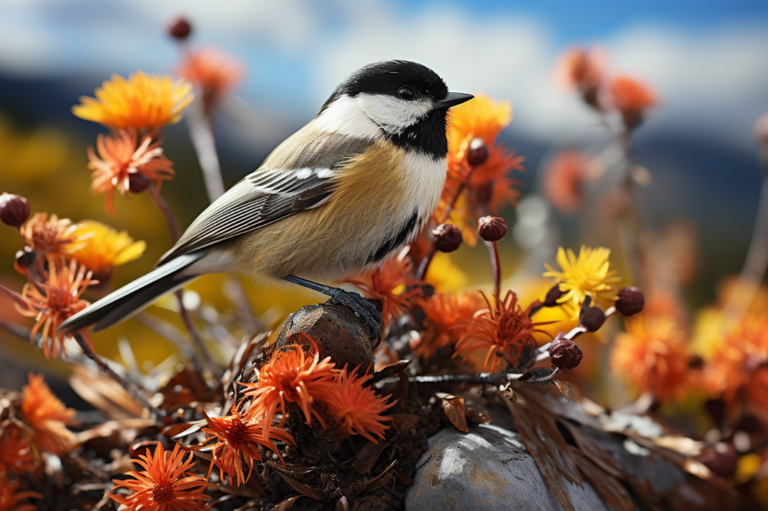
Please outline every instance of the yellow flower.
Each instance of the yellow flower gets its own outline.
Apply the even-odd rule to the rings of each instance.
[[[586,296],[591,296],[594,305],[604,309],[612,305],[616,298],[616,291],[610,284],[620,281],[619,277],[615,276],[615,271],[609,271],[609,260],[610,250],[602,247],[592,248],[582,245],[578,258],[571,249],[565,250],[560,246],[556,259],[562,271],[556,271],[548,264],[544,263],[548,271],[543,273],[543,277],[551,277],[558,281],[560,289],[564,294],[558,300],[571,314],[574,319],[578,317],[581,306]]]
[[[149,75],[140,70],[132,74],[127,80],[118,75],[112,75],[110,81],[104,81],[101,87],[96,89],[94,98],[82,96],[80,100],[82,104],[72,107],[73,114],[81,118],[99,123],[113,129],[129,129],[156,131],[166,125],[178,122],[181,118],[181,111],[190,104],[193,99],[191,84],[182,79],[175,81],[168,75],[164,76],[157,74]]]
[[[64,248],[64,252],[79,262],[101,278],[107,278],[113,267],[129,262],[142,256],[147,244],[143,241],[135,241],[124,231],[120,232],[102,223],[90,219],[76,224],[72,235],[75,241]]]

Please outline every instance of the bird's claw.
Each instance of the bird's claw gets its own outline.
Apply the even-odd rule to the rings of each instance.
[[[331,297],[328,303],[344,306],[352,311],[356,317],[360,317],[365,320],[366,328],[374,335],[375,342],[371,349],[376,349],[380,343],[382,338],[384,322],[381,314],[370,300],[366,299],[357,293],[338,289]]]

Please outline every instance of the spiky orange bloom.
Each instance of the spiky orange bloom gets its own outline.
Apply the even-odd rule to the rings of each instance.
[[[715,345],[703,377],[705,386],[713,396],[721,397],[730,405],[736,404],[738,399],[743,395],[762,409],[768,409],[768,341],[768,316],[748,317],[727,330],[723,340]]]
[[[65,246],[64,252],[99,277],[108,277],[113,267],[121,265],[139,258],[144,252],[147,244],[143,241],[134,241],[126,231],[119,232],[100,222],[89,220],[77,223],[72,233],[74,240],[72,244]]]
[[[62,247],[70,243],[74,240],[72,233],[74,229],[72,221],[68,219],[60,219],[53,213],[48,220],[46,213],[36,213],[20,228],[20,232],[25,241],[27,246],[34,248],[37,253],[38,257],[47,254],[61,253]]]
[[[67,429],[66,424],[72,423],[75,416],[75,411],[66,407],[51,391],[45,382],[42,375],[28,374],[29,384],[23,388],[21,408],[25,422],[33,431],[33,441],[38,449],[58,455],[62,455],[62,449],[67,449],[74,436],[72,432]]]
[[[410,260],[405,257],[396,257],[388,260],[374,270],[365,273],[356,279],[344,280],[359,288],[367,298],[377,299],[381,301],[382,307],[382,316],[384,320],[384,331],[386,331],[390,319],[397,320],[408,307],[409,300],[422,293],[418,287],[409,291],[404,290],[408,286],[413,286],[419,283],[412,278],[412,270]]]
[[[588,164],[590,160],[586,155],[575,149],[567,149],[556,155],[549,164],[545,174],[542,187],[544,195],[559,212],[565,215],[573,215],[583,208],[585,201],[583,187],[588,177]]]
[[[454,207],[450,219],[463,230],[464,241],[474,246],[477,241],[477,233],[473,223],[478,218],[490,212],[497,215],[499,208],[507,204],[514,204],[519,193],[514,187],[520,183],[507,175],[512,170],[525,170],[521,163],[525,157],[519,157],[496,141],[498,135],[512,120],[512,106],[506,101],[496,102],[487,96],[478,93],[474,99],[451,109],[447,134],[448,144],[448,175],[440,202],[433,216],[437,224],[443,223],[448,206],[452,203],[462,183],[470,176],[460,199]],[[467,152],[471,141],[476,138],[482,138],[485,142],[489,152],[487,160],[475,168],[470,177],[471,168],[467,161]]]
[[[208,103],[215,98],[225,96],[242,79],[244,72],[243,65],[232,56],[214,48],[202,48],[189,53],[176,70],[177,74],[202,88],[204,101]]]
[[[396,401],[390,402],[391,396],[384,398],[378,398],[372,388],[362,386],[374,376],[371,374],[357,378],[358,367],[349,374],[346,366],[334,376],[335,385],[329,391],[322,394],[322,401],[327,407],[329,415],[333,417],[340,427],[349,435],[360,434],[375,444],[379,442],[373,435],[383,439],[387,426],[383,424],[391,419],[380,414],[395,405]]]
[[[37,506],[27,503],[21,501],[31,498],[40,499],[43,497],[39,493],[30,491],[19,492],[15,491],[19,488],[20,483],[16,481],[12,481],[4,478],[0,478],[0,511],[34,511],[38,509]]]
[[[114,200],[115,189],[124,196],[131,190],[132,179],[134,183],[133,190],[143,189],[153,180],[158,190],[163,180],[171,180],[175,172],[172,167],[173,163],[164,155],[158,139],[150,134],[144,135],[139,144],[136,129],[131,128],[126,130],[119,130],[113,135],[99,134],[97,138],[98,157],[92,146],[88,146],[87,151],[89,160],[88,167],[93,170],[91,190],[95,195],[105,193],[105,209],[109,215],[115,215]],[[143,182],[137,186],[139,179]]]
[[[84,309],[90,303],[79,298],[87,287],[99,283],[92,279],[92,272],[74,260],[68,262],[62,258],[48,257],[48,275],[45,281],[39,280],[38,276],[29,273],[30,282],[24,285],[21,296],[27,301],[29,309],[16,305],[17,311],[24,316],[36,318],[36,323],[30,333],[30,339],[33,343],[36,336],[40,331],[45,358],[57,358],[60,353],[65,354],[64,340],[66,336],[57,331],[60,324],[73,315]],[[88,334],[84,331],[86,338],[90,342]]]
[[[536,344],[533,334],[536,330],[537,323],[533,323],[530,317],[530,313],[533,303],[524,311],[519,304],[516,294],[509,290],[503,301],[496,299],[496,304],[492,307],[485,294],[482,294],[488,308],[476,312],[470,324],[465,326],[461,326],[464,330],[456,346],[454,357],[463,354],[465,362],[471,353],[477,350],[488,349],[483,367],[492,372],[499,370],[502,364],[502,357],[512,365],[516,364],[518,358],[526,344]]]
[[[312,416],[316,417],[324,428],[324,421],[313,405],[318,395],[324,391],[334,388],[333,377],[336,371],[329,356],[320,362],[316,347],[306,357],[302,346],[294,344],[280,349],[273,354],[269,362],[259,370],[258,382],[242,384],[247,388],[245,395],[253,398],[248,414],[249,419],[264,417],[264,429],[263,438],[267,439],[275,416],[278,411],[282,413],[281,427],[287,417],[286,402],[297,404],[304,414],[307,424],[311,424]]]
[[[639,81],[629,76],[621,75],[613,78],[609,85],[609,90],[613,106],[620,112],[629,126],[635,126],[641,121],[645,110],[657,104],[658,100],[654,91],[646,85]]]
[[[458,341],[462,337],[475,314],[486,305],[478,292],[464,292],[456,294],[436,294],[426,299],[420,299],[417,303],[425,315],[425,325],[427,329],[415,349],[416,353],[428,359],[439,349],[450,346]]]
[[[204,446],[198,449],[212,452],[212,459],[208,474],[209,479],[214,464],[220,468],[220,479],[224,480],[224,473],[229,474],[230,484],[237,486],[247,482],[253,469],[253,461],[262,459],[256,446],[261,445],[273,451],[282,459],[277,447],[272,441],[272,439],[295,444],[291,435],[280,428],[270,427],[268,433],[269,439],[265,438],[264,417],[252,418],[241,415],[234,405],[229,416],[215,417],[204,416],[208,426],[202,430],[206,435]]]
[[[616,290],[611,284],[621,280],[614,271],[609,271],[609,262],[610,250],[602,247],[593,248],[582,245],[578,257],[574,253],[571,249],[565,250],[559,246],[556,259],[562,271],[555,271],[549,264],[544,263],[548,271],[543,273],[543,277],[550,277],[559,283],[560,290],[565,293],[558,300],[574,319],[578,318],[581,306],[586,296],[591,296],[592,304],[605,309],[616,301]]]
[[[566,49],[561,55],[556,66],[555,71],[557,82],[561,85],[582,91],[599,86],[603,76],[606,60],[606,54],[602,49],[593,47],[589,49],[578,46]]]
[[[684,391],[688,377],[688,348],[685,336],[671,316],[652,316],[645,313],[641,313],[625,320],[625,332],[618,334],[610,358],[610,366],[615,376],[626,376],[630,383],[642,392],[650,392],[661,402],[680,395]]]
[[[0,434],[0,478],[9,473],[13,473],[20,474],[34,470],[34,456],[30,446],[29,440],[17,425],[7,421]]]
[[[95,92],[96,98],[81,96],[81,105],[73,106],[72,111],[75,116],[102,124],[112,129],[125,129],[132,128],[139,130],[156,131],[166,125],[178,122],[181,118],[181,111],[193,101],[192,85],[182,79],[175,81],[169,76],[162,76],[158,74],[148,74],[139,70],[129,76],[128,80],[115,74],[99,88]]]
[[[126,473],[134,480],[113,480],[116,489],[122,487],[133,491],[126,497],[110,494],[106,494],[121,505],[126,506],[125,511],[203,511],[209,507],[204,503],[212,498],[203,493],[210,484],[203,478],[191,472],[195,465],[192,453],[185,459],[184,452],[180,450],[180,445],[176,444],[172,452],[168,453],[164,450],[162,444],[158,444],[153,454],[141,455],[132,461],[142,467],[144,471],[131,471]]]

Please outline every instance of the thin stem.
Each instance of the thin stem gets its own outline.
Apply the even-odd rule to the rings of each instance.
[[[133,397],[143,406],[148,409],[153,417],[157,419],[164,416],[164,412],[154,407],[136,384],[122,377],[109,367],[93,350],[90,344],[85,337],[80,331],[76,331],[72,335],[87,357],[93,361],[102,372],[117,382]]]
[[[500,372],[492,373],[462,374],[450,374],[434,376],[415,376],[409,378],[409,382],[422,383],[428,384],[445,383],[485,384],[500,384],[519,379],[524,374],[516,373],[511,373],[505,370]]]
[[[140,322],[173,342],[186,358],[190,360],[197,370],[202,373],[202,369],[203,365],[201,360],[195,350],[191,348],[187,339],[174,325],[148,313],[144,312],[140,312],[134,317]]]
[[[625,128],[623,132],[619,135],[621,146],[624,150],[626,165],[624,170],[625,174],[623,184],[628,202],[628,206],[624,215],[625,223],[621,230],[621,241],[629,258],[634,284],[644,288],[644,274],[643,270],[646,260],[646,251],[643,245],[646,229],[641,208],[639,193],[633,173],[634,169],[638,165],[631,141],[631,132]]]
[[[152,186],[147,189],[147,192],[153,200],[165,219],[170,231],[173,243],[175,244],[180,237],[180,232],[179,227],[174,215],[165,199],[161,196],[159,192],[155,187]]]
[[[768,261],[768,173],[763,179],[757,213],[752,235],[746,258],[737,283],[724,308],[726,315],[732,318],[741,318],[750,306],[756,294],[763,279]]]
[[[1,285],[0,286],[0,294],[8,298],[13,301],[19,305],[29,309],[29,305],[23,297],[17,293]]]
[[[191,139],[197,155],[202,171],[210,203],[214,201],[223,194],[225,190],[219,162],[216,150],[214,137],[210,117],[206,115],[200,103],[193,103],[188,110],[187,120]]]
[[[191,318],[188,311],[183,305],[183,301],[182,290],[177,290],[176,294],[179,306],[179,313],[198,350],[199,350],[210,370],[218,377],[219,368],[214,364],[213,359]]]
[[[493,275],[494,281],[494,293],[498,301],[501,299],[500,291],[501,281],[501,276],[500,261],[497,242],[492,242],[484,241],[485,244],[489,252]]]
[[[416,281],[423,281],[426,275],[429,266],[436,252],[436,247],[434,241],[433,241],[428,250],[426,254],[420,263],[416,276]]]

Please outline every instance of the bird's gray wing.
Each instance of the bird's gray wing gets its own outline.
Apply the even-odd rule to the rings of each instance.
[[[307,132],[303,129],[288,139],[269,156],[261,167],[240,181],[203,211],[185,232],[173,248],[160,258],[159,266],[175,258],[255,230],[302,211],[322,205],[333,193],[337,170],[353,157],[365,151],[370,145],[371,141],[330,133]],[[291,151],[298,143],[301,151]]]

